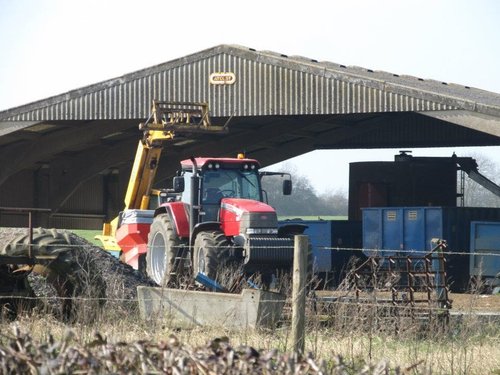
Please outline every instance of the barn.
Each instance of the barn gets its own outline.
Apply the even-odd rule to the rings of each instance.
[[[205,102],[209,105],[212,123],[227,124],[229,131],[224,136],[212,137],[206,135],[172,141],[163,151],[156,183],[160,186],[176,173],[180,160],[193,156],[233,156],[242,151],[265,166],[317,149],[393,148],[500,145],[500,94],[461,85],[322,61],[232,45],[220,45],[175,60],[0,112],[0,206],[44,208],[51,211],[34,213],[35,224],[46,227],[98,229],[123,207],[123,199],[137,143],[141,136],[137,125],[150,116],[152,100],[171,101]],[[25,214],[3,210],[0,214],[0,226],[26,226]]]

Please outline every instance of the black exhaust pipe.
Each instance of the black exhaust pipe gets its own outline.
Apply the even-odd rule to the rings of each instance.
[[[190,159],[193,164],[193,174],[191,178],[190,206],[190,237],[193,232],[194,227],[199,223],[200,200],[199,193],[199,187],[200,179],[198,175],[198,167],[195,158],[191,157]],[[194,239],[190,238],[191,242]]]

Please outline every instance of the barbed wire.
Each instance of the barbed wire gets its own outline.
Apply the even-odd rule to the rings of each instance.
[[[426,255],[430,255],[430,251],[422,250],[400,249],[361,248],[349,247],[338,247],[318,246],[312,248],[321,251],[329,251],[360,252],[366,255],[372,253],[376,254],[368,256],[377,256],[379,253],[383,257],[397,256],[403,254],[407,254],[419,257],[425,257]],[[473,252],[465,250],[458,251],[444,250],[439,252],[444,255],[463,256],[477,256],[500,257],[500,248],[498,252]],[[108,253],[119,250],[108,250],[96,244],[44,244],[43,247],[48,248],[64,247],[67,248],[98,248]],[[251,247],[254,249],[288,249],[293,250],[293,246],[268,245],[257,245]],[[38,245],[37,243],[28,244],[24,243],[22,244],[17,244],[13,247],[22,248],[29,246],[36,249]],[[193,249],[194,245],[183,244],[174,246],[174,248]],[[128,246],[124,245],[120,250],[132,249],[136,247],[132,245]],[[8,254],[0,254],[0,256],[5,255],[10,255]]]

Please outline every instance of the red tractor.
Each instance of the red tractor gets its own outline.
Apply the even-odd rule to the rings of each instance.
[[[173,188],[154,190],[152,186],[163,146],[181,134],[191,136],[199,133],[208,134],[225,133],[224,128],[211,125],[206,104],[153,102],[153,116],[146,123],[139,126],[145,135],[139,143],[125,199],[125,209],[110,223],[104,225],[102,239],[105,249],[119,251],[121,260],[146,273],[158,284],[165,285],[175,281],[179,273],[191,270],[194,278],[200,273],[214,279],[218,267],[232,261],[242,265],[246,274],[260,273],[267,285],[275,269],[291,268],[293,258],[293,244],[292,235],[301,233],[305,228],[295,225],[278,227],[277,215],[274,209],[266,203],[267,197],[261,186],[261,176],[266,175],[280,175],[283,179],[283,194],[291,194],[292,187],[290,175],[285,173],[259,172],[260,165],[256,160],[243,158],[192,158],[181,162],[181,169],[173,180]]]
[[[202,273],[213,279],[220,264],[235,262],[243,265],[245,272],[251,274],[259,272],[267,282],[275,269],[290,268],[293,258],[293,243],[290,235],[298,232],[296,226],[278,228],[277,214],[273,208],[264,202],[265,194],[261,187],[260,164],[255,160],[242,158],[194,158],[182,161],[180,175],[174,178],[174,193],[165,193],[166,202],[161,204],[154,212],[154,218],[149,231],[146,259],[147,274],[158,284],[165,284],[174,278],[178,270],[187,269],[186,261],[191,260],[193,276]],[[291,182],[289,175],[281,174],[287,177],[283,182],[283,194],[291,194]]]

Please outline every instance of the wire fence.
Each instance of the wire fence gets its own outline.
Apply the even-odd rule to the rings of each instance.
[[[382,256],[386,256],[386,254],[417,255],[423,255],[429,252],[430,250],[397,249],[393,248],[386,248],[382,249],[378,248],[366,248],[326,246],[315,246],[312,251],[321,251],[344,252],[370,254],[370,256],[376,256],[379,254]],[[477,256],[500,257],[500,249],[495,252],[484,252],[484,249],[479,252],[472,252],[466,249],[460,250],[445,250],[441,253],[445,255],[471,256]],[[277,246],[269,245],[261,246],[257,245],[253,248],[262,249],[288,249],[293,250],[293,246]],[[76,244],[65,244],[64,247],[71,248],[94,247],[103,247],[99,245],[89,243],[88,245]],[[126,252],[129,250],[137,248],[137,245],[120,245],[120,252]],[[175,248],[182,248],[192,250],[195,246],[187,244],[174,245]],[[39,244],[35,243],[25,243],[16,245],[20,248],[25,247],[30,245],[35,248]],[[47,244],[43,246],[48,248],[61,246],[57,244]],[[102,249],[105,251],[112,253],[112,251]]]
[[[396,309],[407,311],[410,309],[418,311],[418,310],[428,312],[428,311],[443,312],[443,308],[431,306],[423,307],[425,306],[397,305],[393,304],[389,301],[356,301],[354,295],[350,301],[348,294],[329,301],[327,297],[307,296],[307,305],[310,307],[314,304],[322,303],[326,306],[350,306],[371,308],[390,307]],[[0,295],[0,305],[2,300],[13,300],[34,302],[45,301],[70,301],[88,303],[96,303],[105,302],[107,303],[116,302],[120,303],[138,302],[129,298],[103,297],[86,297],[78,296],[70,297],[52,296],[48,297],[38,296],[26,296],[11,294],[13,295]],[[261,298],[258,303],[265,304],[274,304],[283,305],[284,301],[280,300]],[[146,298],[140,297],[141,303],[157,302],[159,298]],[[199,300],[193,300],[186,294],[183,301],[186,303]],[[168,303],[164,308],[169,309]],[[210,300],[207,296],[207,304]]]
[[[308,301],[312,303],[319,301],[324,304],[348,304],[357,305],[362,302],[365,307],[374,307],[389,303],[396,309],[407,309],[408,307],[402,299],[398,305],[388,300],[371,302],[367,300],[360,301],[360,297],[353,294],[354,285],[343,285],[344,289],[338,290],[345,293],[331,298],[327,297],[323,298],[313,297],[309,297]],[[331,247],[321,246],[312,249],[313,253],[317,251],[344,252],[353,253],[364,253],[371,252],[378,254],[382,257],[386,254],[390,253],[411,256],[423,256],[428,252],[411,250],[393,249],[368,249],[345,247]],[[83,302],[99,301],[106,302],[128,302],[131,298],[121,298],[113,296],[94,297],[93,296],[52,296],[51,298],[63,300],[77,300]],[[483,259],[487,257],[495,258],[500,257],[500,252],[484,252],[472,254],[468,251],[463,251],[443,250],[441,253],[445,256],[450,256],[469,257],[472,255],[483,257]],[[94,244],[71,243],[67,243],[63,246],[70,249],[81,250],[96,249],[104,254],[111,255]],[[1,295],[0,299],[10,299],[15,298],[19,300],[38,300],[44,297],[28,296],[13,295]],[[383,285],[379,286],[375,285],[371,293],[372,296],[380,292],[386,292],[392,290],[388,287]],[[273,249],[294,248],[289,246],[257,246],[257,248],[265,248],[272,252]],[[35,248],[40,245],[34,242],[32,243],[25,243],[21,246],[31,246]],[[183,245],[179,246],[189,251],[194,251],[193,246]],[[424,308],[427,310],[440,310],[440,307],[434,307],[430,305]],[[44,245],[46,248],[57,247],[61,245],[48,243]],[[279,303],[275,301],[262,300],[267,303]],[[108,270],[102,269],[99,271],[103,274]],[[312,289],[310,281],[308,288]],[[115,262],[121,262],[116,258]],[[380,299],[384,299],[382,295]]]

